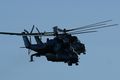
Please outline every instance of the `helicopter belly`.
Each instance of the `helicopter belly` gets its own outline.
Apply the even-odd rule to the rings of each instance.
[[[48,61],[58,62],[62,62],[66,60],[66,56],[63,54],[47,54],[46,56]]]

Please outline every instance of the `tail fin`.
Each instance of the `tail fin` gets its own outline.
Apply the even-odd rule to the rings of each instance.
[[[43,43],[39,37],[40,36],[34,36],[35,40],[36,40],[37,44],[43,44]]]
[[[24,44],[26,48],[30,48],[31,43],[30,42],[27,36],[22,36],[23,38]]]

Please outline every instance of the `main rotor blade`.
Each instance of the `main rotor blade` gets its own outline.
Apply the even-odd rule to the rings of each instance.
[[[0,34],[6,35],[10,35],[23,36],[37,36],[41,35],[46,36],[54,36],[54,33],[53,32],[49,32],[37,33],[24,33],[26,34],[22,33],[18,33],[6,32],[0,32]]]
[[[92,24],[81,27],[76,28],[67,30],[65,31],[67,32],[75,30],[88,28],[90,27],[94,27],[102,25],[106,25],[106,23],[111,21],[113,20],[107,20],[105,21],[99,22]]]
[[[81,31],[79,32],[70,32],[70,34],[75,35],[76,34],[80,34],[89,33],[98,32],[96,31]]]
[[[93,30],[97,29],[110,27],[119,25],[117,24],[110,24],[112,25],[108,25],[97,27],[90,28],[81,30],[79,31],[86,31]]]
[[[18,33],[6,32],[0,32],[0,34],[11,35],[24,35],[22,33]]]

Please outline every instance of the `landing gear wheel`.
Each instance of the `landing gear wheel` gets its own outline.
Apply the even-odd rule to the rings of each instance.
[[[33,62],[33,60],[30,60],[30,62]]]
[[[78,66],[80,64],[76,63],[74,63]]]
[[[68,62],[68,66],[72,66],[72,63],[70,62]]]
[[[87,53],[84,52],[83,54],[85,55]]]

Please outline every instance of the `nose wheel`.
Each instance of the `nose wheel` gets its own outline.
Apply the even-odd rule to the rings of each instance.
[[[72,62],[68,62],[68,66],[72,66],[73,63]],[[77,67],[79,65],[77,61],[75,64]]]
[[[80,64],[76,63],[74,64],[77,66]]]
[[[72,66],[72,63],[70,62],[68,62],[68,66]]]

